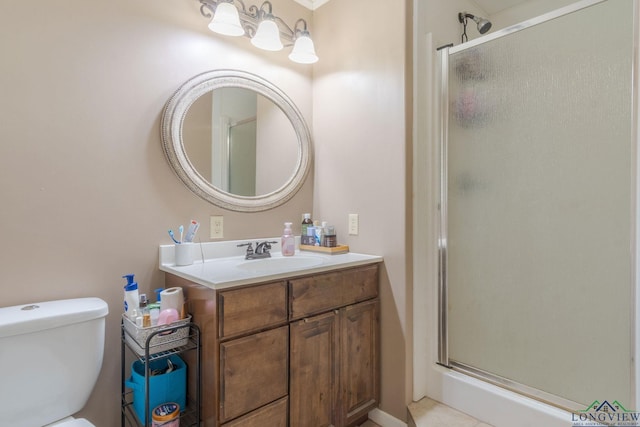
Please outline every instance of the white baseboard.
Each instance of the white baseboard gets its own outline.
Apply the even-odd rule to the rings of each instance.
[[[407,427],[406,423],[392,416],[387,413],[382,411],[378,408],[375,408],[368,413],[369,419],[382,427]]]

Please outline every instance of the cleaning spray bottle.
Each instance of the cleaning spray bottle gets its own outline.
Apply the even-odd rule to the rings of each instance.
[[[283,256],[293,256],[295,252],[295,238],[293,234],[291,227],[293,223],[289,222],[284,223],[285,227],[281,240],[281,251]]]
[[[138,314],[139,303],[139,299],[138,284],[134,280],[134,274],[129,274],[122,277],[127,279],[127,283],[124,287],[124,308],[125,314],[131,321],[135,323],[136,317]]]

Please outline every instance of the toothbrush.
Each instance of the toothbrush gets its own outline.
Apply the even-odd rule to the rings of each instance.
[[[196,220],[192,220],[188,230],[185,238],[185,242],[192,242],[195,237],[195,235],[200,225]]]
[[[180,244],[180,242],[175,239],[174,235],[173,230],[169,229],[168,232],[168,233],[173,241],[175,242],[173,243]]]
[[[184,242],[183,241],[183,237],[184,229],[183,225],[180,225],[179,227],[180,239],[180,243]]]

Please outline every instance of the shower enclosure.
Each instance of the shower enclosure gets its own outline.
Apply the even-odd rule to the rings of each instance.
[[[579,412],[595,401],[617,401],[636,410],[635,373],[637,182],[637,158],[634,59],[636,55],[636,1],[632,0],[587,1],[458,46],[441,49],[442,121],[440,228],[440,364],[565,409]]]

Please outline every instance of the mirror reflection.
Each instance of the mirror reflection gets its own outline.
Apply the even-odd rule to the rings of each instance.
[[[257,196],[271,193],[277,190],[290,180],[296,169],[300,146],[296,132],[291,122],[278,105],[268,98],[252,90],[238,87],[222,87],[207,92],[195,99],[184,116],[182,131],[184,149],[195,170],[207,181],[220,190],[238,196]]]

